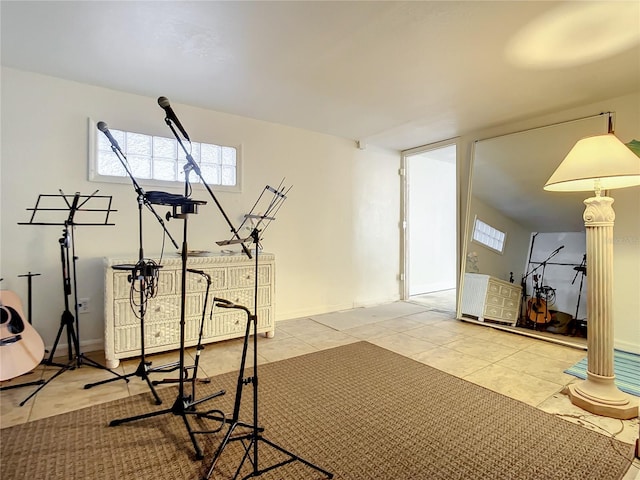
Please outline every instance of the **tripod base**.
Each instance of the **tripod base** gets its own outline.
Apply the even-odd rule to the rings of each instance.
[[[0,387],[0,391],[2,391],[14,389],[29,386],[41,385],[45,383],[45,381],[41,379],[40,380],[29,382],[21,383],[23,384],[9,385]]]
[[[228,431],[215,454],[214,458],[204,480],[208,480],[213,474],[216,466],[224,450],[230,442],[239,441],[243,444],[244,453],[242,458],[233,477],[234,480],[238,478],[245,463],[248,459],[253,467],[251,472],[242,478],[245,479],[259,477],[263,474],[294,462],[300,462],[308,467],[321,473],[330,479],[333,478],[333,474],[322,468],[285,449],[273,442],[265,438],[261,433],[265,429],[252,427],[253,431],[249,433],[233,437],[231,437],[236,427],[246,427],[249,425],[237,422],[231,425]],[[265,468],[260,468],[259,462],[257,457],[259,444],[261,442],[269,446],[288,457]]]
[[[87,365],[96,368],[108,371],[117,377],[112,380],[119,380],[124,379],[127,383],[129,380],[124,377],[82,354],[78,354],[75,358],[71,360],[66,364],[62,364],[52,361],[51,357],[47,360],[43,360],[42,364],[46,366],[52,366],[60,368],[55,374],[45,381],[43,380],[32,383],[40,386],[18,405],[22,406],[42,389],[61,374],[69,370],[75,370],[83,365]]]
[[[179,363],[177,362],[159,367],[151,368],[152,362],[145,361],[144,357],[142,357],[138,365],[137,369],[133,372],[120,377],[87,384],[83,388],[88,389],[96,386],[112,382],[120,379],[124,379],[128,382],[128,377],[137,376],[146,381],[147,385],[148,385],[155,400],[156,405],[160,405],[162,402],[155,389],[156,382],[152,382],[149,377],[148,373],[159,372],[166,373],[174,371],[179,368]]]
[[[121,419],[112,420],[108,426],[116,426],[133,421],[154,417],[166,414],[171,414],[181,416],[191,440],[196,454],[196,459],[200,460],[204,458],[200,447],[195,436],[197,434],[202,434],[215,433],[221,430],[224,423],[216,430],[204,431],[194,431],[191,426],[188,419],[188,415],[204,416],[194,408],[196,405],[225,394],[224,390],[219,391],[196,401],[193,401],[190,396],[184,396],[178,395],[172,407],[154,412],[134,416]],[[225,422],[223,416],[221,421]]]

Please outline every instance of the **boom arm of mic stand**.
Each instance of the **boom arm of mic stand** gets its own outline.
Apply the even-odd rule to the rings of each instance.
[[[580,273],[584,273],[584,271],[580,269],[583,268],[584,268],[586,264],[586,254],[585,254],[582,259],[581,264],[577,267],[579,268],[574,268],[576,271],[576,273],[571,283],[573,285],[575,282],[577,278],[577,277]]]
[[[165,121],[174,135],[177,141],[185,153],[188,162],[196,173],[205,187],[227,223],[235,238],[240,239],[241,238],[213,192],[203,177],[200,169],[189,152],[185,147],[179,135],[178,135],[170,118],[166,117]],[[251,253],[244,243],[241,243],[243,251],[250,260],[252,257]]]
[[[556,250],[550,254],[550,256],[542,263],[547,263],[548,261],[559,253],[560,249],[558,249]]]
[[[526,280],[531,274],[533,274],[534,273],[544,265],[547,263],[548,259],[543,262],[542,262],[528,273],[522,278]]]
[[[551,253],[548,257],[535,268],[525,275],[525,279],[530,275],[535,272],[540,268],[546,265],[549,261],[552,258],[559,253],[559,250],[555,250],[555,251]]]
[[[155,217],[174,246],[174,248],[179,249],[179,247],[177,243],[171,235],[167,228],[163,219],[158,214],[155,210],[152,205],[143,194],[143,202],[145,205],[152,213]]]
[[[179,248],[177,243],[168,230],[165,225],[164,220],[160,217],[146,197],[144,190],[140,186],[129,169],[126,160],[126,156],[113,145],[110,147],[121,163],[132,183],[140,201],[148,208],[158,221],[164,232],[177,250]]]

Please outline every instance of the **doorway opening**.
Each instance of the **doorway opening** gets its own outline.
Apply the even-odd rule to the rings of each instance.
[[[403,201],[404,252],[403,299],[427,304],[435,309],[455,314],[456,302],[456,283],[459,270],[457,260],[458,242],[457,227],[458,221],[457,210],[457,144],[451,140],[403,152],[402,161],[403,173]]]

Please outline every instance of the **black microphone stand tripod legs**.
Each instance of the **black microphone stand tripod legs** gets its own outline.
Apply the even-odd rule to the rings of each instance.
[[[64,297],[64,310],[60,319],[60,326],[48,358],[42,361],[43,365],[61,368],[54,375],[39,385],[37,389],[21,402],[21,407],[51,382],[68,370],[73,370],[85,365],[105,370],[116,376],[113,380],[130,381],[118,373],[85,356],[80,350],[80,340],[76,329],[77,321],[70,310],[71,282],[71,265],[73,265],[73,272],[75,272],[76,253],[69,253],[69,246],[71,235],[68,225],[65,225],[62,236],[58,241],[60,245],[60,261],[62,269],[62,281]],[[68,351],[68,363],[62,364],[53,361],[63,330],[66,330]],[[74,288],[74,298],[77,296]]]
[[[245,336],[240,370],[238,375],[233,417],[225,422],[230,424],[229,428],[217,450],[203,480],[208,480],[213,474],[217,464],[225,448],[233,441],[240,441],[244,449],[244,453],[232,479],[236,480],[248,458],[253,467],[251,473],[242,478],[258,477],[265,473],[293,462],[298,461],[311,468],[320,472],[328,478],[333,478],[333,474],[326,470],[308,461],[265,438],[262,434],[264,428],[258,426],[258,375],[257,352],[257,315],[252,315],[246,307],[234,304],[225,300],[219,300],[218,307],[240,309],[246,312],[248,318]],[[282,461],[262,469],[259,465],[259,442],[263,442],[289,457]],[[239,421],[243,387],[249,383],[253,386],[253,424],[244,423]],[[248,343],[253,322],[253,343],[254,353],[252,377],[244,378],[244,373],[248,348]],[[247,433],[232,437],[234,430],[239,427],[251,429]],[[202,418],[208,414],[201,414]],[[256,252],[256,265],[258,256]],[[246,444],[245,440],[250,440]]]
[[[179,368],[180,368],[178,362],[172,364],[168,364],[160,367],[151,368],[152,362],[145,360],[143,355],[135,371],[125,375],[121,376],[121,378],[114,378],[87,384],[83,387],[87,389],[112,382],[120,379],[124,379],[128,382],[130,377],[137,376],[146,381],[147,384],[155,400],[155,405],[160,405],[162,402],[149,376],[149,373],[158,372],[166,373],[174,371]]]
[[[217,433],[222,427],[209,431],[199,431],[193,430],[188,420],[187,415],[200,415],[195,409],[196,405],[203,402],[225,394],[225,390],[222,390],[192,403],[190,396],[178,396],[172,406],[169,408],[121,419],[112,420],[108,426],[117,426],[126,423],[167,414],[171,414],[181,416],[193,445],[195,451],[196,459],[200,460],[204,458],[202,451],[195,436],[197,434]]]
[[[125,377],[102,365],[87,357],[79,351],[79,340],[74,326],[75,320],[68,308],[68,297],[65,298],[66,308],[61,317],[61,323],[55,339],[54,344],[48,358],[43,360],[41,363],[46,366],[60,367],[55,374],[45,381],[40,382],[39,387],[18,405],[22,406],[48,384],[64,372],[78,368],[83,364],[107,371],[116,376],[108,381],[122,380],[129,381]],[[68,350],[68,363],[64,364],[58,363],[53,361],[58,344],[63,331],[66,327]]]

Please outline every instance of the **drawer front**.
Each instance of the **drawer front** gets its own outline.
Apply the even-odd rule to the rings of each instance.
[[[491,280],[489,280],[488,289],[487,288],[487,293],[493,295],[501,295],[501,285]]]
[[[179,345],[180,339],[180,329],[179,322],[162,322],[151,325],[145,325],[145,348],[149,348],[172,345]],[[115,340],[115,352],[119,353],[128,352],[134,352],[138,354],[141,348],[140,339],[140,332],[138,327],[131,326],[117,329],[116,328]]]
[[[181,315],[181,296],[160,296],[149,300],[145,314],[145,327],[150,324],[158,321],[173,320],[179,322]],[[126,300],[116,300],[114,303],[114,326],[139,325],[139,305],[132,306],[128,299]],[[190,294],[186,296],[185,307],[185,316],[188,317],[201,315],[203,306],[203,297],[196,294]]]
[[[254,301],[254,289],[238,289],[236,290],[230,290],[224,293],[226,299],[238,305],[241,305],[246,307],[253,311]],[[271,290],[270,286],[258,287],[258,306],[261,307],[271,305]]]
[[[485,307],[484,313],[484,317],[487,318],[496,319],[500,319],[501,317],[502,307],[500,306],[487,304]]]
[[[503,306],[504,302],[504,298],[498,295],[492,294],[488,294],[486,300],[486,301],[487,306]]]
[[[505,298],[504,303],[503,302],[504,308],[517,310],[519,305],[519,296],[515,298],[516,299],[509,297],[511,298]]]
[[[248,318],[245,312],[238,310],[214,316],[215,326],[215,333],[218,335],[225,335],[233,333],[243,334],[246,331]],[[269,309],[258,309],[258,328],[272,325],[272,322]],[[251,328],[253,332],[253,326]]]
[[[180,289],[179,283],[177,283],[177,279],[176,272],[171,270],[163,271],[161,268],[155,283],[158,295],[169,295],[179,293]],[[114,299],[130,299],[132,284],[129,280],[131,276],[131,272],[119,271],[113,275],[113,291]],[[136,291],[132,292],[136,299],[139,299],[140,281],[133,279],[133,287]]]
[[[248,266],[229,267],[228,273],[229,277],[228,288],[232,289],[235,288],[244,288],[253,286],[255,283],[255,266],[247,265]],[[259,285],[266,285],[271,283],[271,265],[268,264],[264,265],[259,265],[258,272],[258,279]]]
[[[518,313],[517,310],[507,308],[503,308],[498,306],[487,305],[485,308],[484,317],[488,319],[499,321],[503,321],[512,323],[516,321]]]
[[[514,322],[516,322],[518,315],[518,310],[508,309],[504,308],[502,313],[501,318],[507,321]]]
[[[211,278],[211,284],[209,288],[209,292],[216,290],[226,289],[227,285],[228,277],[226,268],[206,268],[201,270]],[[207,279],[202,275],[195,273],[187,272],[186,290],[189,292],[206,292],[207,288]],[[182,271],[177,271],[177,277],[179,285],[177,289],[178,294],[181,290],[181,285]]]
[[[514,290],[513,288],[509,286],[501,285],[500,288],[500,295],[506,298],[511,298],[512,294],[513,294]]]

